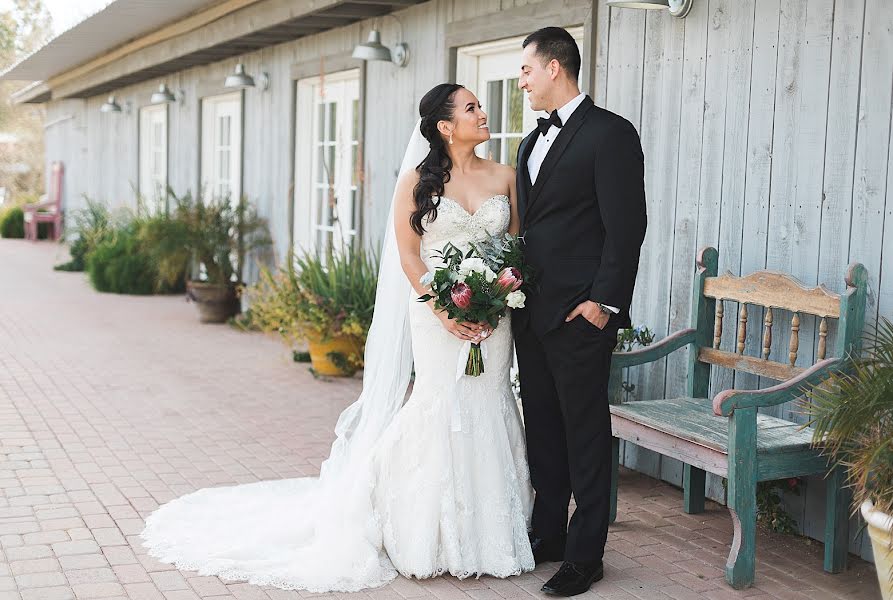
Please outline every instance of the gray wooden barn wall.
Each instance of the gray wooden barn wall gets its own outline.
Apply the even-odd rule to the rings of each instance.
[[[720,269],[742,274],[764,268],[790,272],[809,285],[824,283],[833,291],[843,291],[846,266],[852,261],[864,262],[870,274],[868,320],[893,316],[893,276],[882,266],[893,258],[893,229],[884,220],[893,213],[893,156],[890,152],[891,94],[893,87],[893,5],[883,0],[699,0],[686,20],[675,19],[662,11],[598,8],[597,102],[629,118],[640,131],[645,152],[649,226],[641,262],[633,311],[635,323],[648,326],[661,337],[689,325],[694,257],[699,247],[711,244],[719,249]],[[640,399],[684,394],[686,373],[683,351],[667,360],[632,374]],[[785,498],[790,511],[808,536],[823,538],[824,481],[810,477],[802,495]],[[683,473],[679,463],[627,444],[624,459],[629,466],[679,485]],[[772,359],[785,361],[789,337],[790,314],[776,314]],[[812,364],[816,343],[815,319],[802,319],[799,365]],[[768,383],[749,376],[714,373],[713,391],[732,385],[747,388]],[[750,306],[748,354],[757,355],[763,314]],[[738,306],[727,302],[723,349],[732,349]],[[788,404],[771,413],[802,422],[802,408]],[[850,550],[870,558],[869,542],[856,535]],[[723,499],[722,482],[714,478],[709,483],[712,497]]]
[[[267,48],[222,62],[181,71],[173,75],[115,90],[119,103],[131,103],[130,111],[113,114],[99,112],[106,97],[49,102],[47,123],[70,116],[47,129],[47,161],[64,159],[68,168],[65,201],[69,211],[82,206],[82,194],[113,205],[134,206],[138,163],[138,110],[163,80],[173,90],[184,90],[185,102],[168,105],[168,181],[176,193],[198,189],[200,96],[224,91],[221,84],[240,59],[248,73],[269,72],[270,90],[248,89],[244,91],[243,152],[243,192],[259,205],[260,212],[270,219],[278,260],[287,254],[290,232],[290,202],[293,153],[294,70],[308,76],[353,67],[365,69],[365,123],[363,153],[363,229],[369,244],[381,239],[396,172],[411,129],[417,118],[417,100],[432,86],[448,79],[449,65],[444,34],[449,23],[472,20],[527,5],[526,0],[436,0],[397,12],[411,56],[405,69],[381,62],[363,63],[346,59],[357,43],[366,40],[372,20]],[[396,43],[400,29],[393,18],[375,20],[386,43]],[[581,0],[568,0],[560,4],[545,2],[546,12],[560,12],[563,5],[588,5]],[[501,26],[495,25],[477,42],[500,37]]]

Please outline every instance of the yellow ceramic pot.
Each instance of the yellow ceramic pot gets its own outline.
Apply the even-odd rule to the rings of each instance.
[[[361,345],[354,336],[332,336],[325,340],[318,334],[309,334],[307,338],[312,367],[317,374],[324,376],[352,376],[357,369],[349,364],[345,365],[330,355],[340,355],[347,357],[357,354],[361,351]]]
[[[861,513],[867,523],[873,551],[876,569],[881,589],[882,600],[893,600],[893,582],[890,577],[893,573],[893,517],[875,509],[871,501],[866,500],[861,506]]]

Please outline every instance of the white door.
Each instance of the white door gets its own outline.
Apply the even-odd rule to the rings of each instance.
[[[139,193],[146,209],[152,214],[158,209],[164,207],[160,204],[166,198],[167,176],[167,104],[147,106],[140,109],[139,122]]]
[[[532,110],[524,92],[518,89],[523,36],[459,48],[457,58],[457,82],[467,87],[477,95],[488,117],[491,139],[487,144],[482,144],[475,149],[478,155],[516,167],[517,150],[521,140],[536,126],[536,118],[547,115]],[[583,44],[583,27],[568,29],[582,50]],[[582,71],[586,71],[587,65],[583,64]]]
[[[315,249],[320,252],[339,248],[353,239],[359,225],[359,212],[358,185],[360,177],[359,148],[359,71],[355,69],[297,81],[295,160],[294,243],[299,250]]]
[[[242,154],[241,91],[222,95],[204,98],[202,102],[201,184],[203,193],[212,198],[229,198],[232,203],[236,204],[241,194],[241,176]]]

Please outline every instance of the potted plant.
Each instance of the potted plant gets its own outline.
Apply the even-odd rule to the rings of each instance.
[[[188,193],[179,197],[169,192],[173,202],[169,219],[154,221],[143,230],[144,239],[148,242],[162,279],[172,281],[185,270],[192,275],[187,282],[187,298],[197,303],[201,322],[221,323],[240,312],[239,290],[241,286],[245,259],[249,252],[268,248],[271,243],[265,219],[260,218],[244,196],[235,205],[226,197],[203,200]]]
[[[322,254],[306,252],[295,257],[292,264],[276,273],[264,270],[258,283],[250,292],[252,316],[262,330],[277,332],[292,344],[307,340],[313,371],[324,376],[351,376],[362,366],[364,343],[371,323],[377,283],[378,257],[356,246],[345,246],[340,252],[329,251]]]
[[[893,324],[882,317],[873,330],[868,333],[862,357],[852,358],[848,369],[837,373],[824,385],[809,390],[807,396],[811,401],[807,406],[814,429],[814,443],[822,446],[836,464],[843,464],[848,469],[848,481],[854,492],[854,512],[858,506],[867,523],[875,558],[876,568],[884,600],[893,600],[893,492]]]

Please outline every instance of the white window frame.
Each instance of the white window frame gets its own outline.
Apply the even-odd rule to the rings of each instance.
[[[242,177],[243,134],[242,127],[242,91],[202,98],[201,115],[201,189],[207,198],[217,198],[228,196],[231,203],[236,206],[242,193],[241,181]],[[228,130],[221,126],[228,125]]]
[[[159,202],[166,198],[168,179],[168,109],[167,104],[143,106],[139,111],[139,126],[138,191],[145,204],[146,210],[152,213],[160,206]]]
[[[520,73],[523,36],[461,47],[457,51],[457,82],[472,90],[476,94],[488,116],[496,114],[492,109],[497,99],[490,99],[488,82],[501,81],[503,91],[510,86],[516,86]],[[499,143],[501,150],[500,162],[508,164],[511,157],[509,139],[520,140],[535,128],[537,117],[547,116],[543,111],[532,111],[525,93],[523,99],[522,131],[507,132],[508,120],[508,94],[503,93],[499,100],[502,119],[499,127],[491,127],[491,142],[477,146],[476,152],[480,157],[492,158],[491,144]],[[575,39],[579,47],[584,48],[584,27],[568,27],[568,31]],[[588,65],[582,64],[581,74],[586,71]]]
[[[359,96],[360,82],[360,69],[351,69],[321,76],[300,79],[296,83],[294,218],[293,229],[293,241],[297,251],[324,251],[330,242],[335,249],[355,239],[359,230],[359,213],[361,202],[359,197],[360,167],[359,130],[361,105]],[[334,130],[332,132],[331,105],[335,106]],[[333,196],[335,201],[333,210],[328,208]],[[321,161],[321,154],[328,156],[328,160]]]

